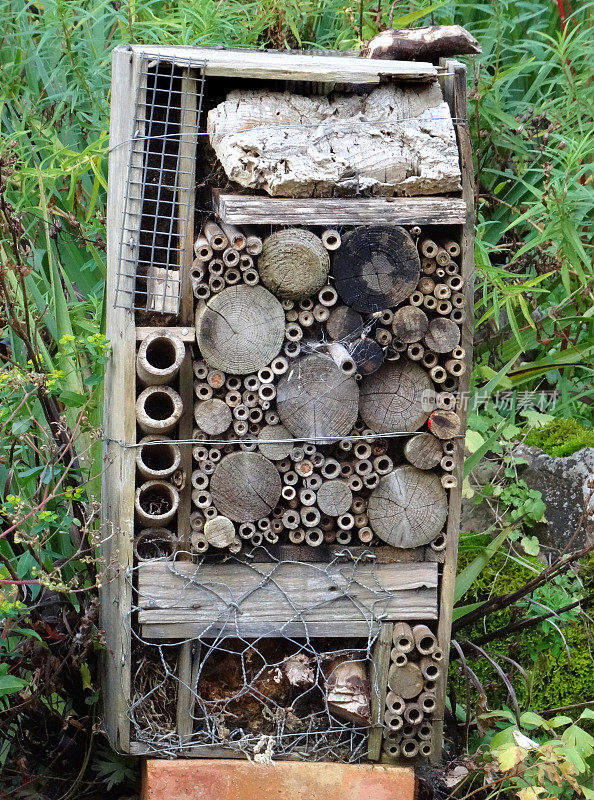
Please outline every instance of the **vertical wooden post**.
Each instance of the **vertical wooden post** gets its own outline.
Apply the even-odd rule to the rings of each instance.
[[[111,100],[107,241],[106,332],[111,344],[111,358],[106,370],[103,431],[105,436],[101,520],[101,625],[105,632],[107,646],[103,658],[103,722],[112,746],[119,751],[129,751],[130,725],[127,715],[131,690],[131,634],[129,629],[132,598],[132,582],[135,470],[135,453],[133,448],[124,448],[117,442],[134,443],[136,434],[135,415],[135,322],[133,306],[134,279],[120,276],[120,288],[130,292],[119,295],[130,300],[130,308],[115,307],[120,267],[120,242],[124,216],[124,199],[126,195],[131,139],[134,134],[135,103],[140,76],[140,58],[125,47],[116,47],[113,53]],[[140,211],[140,201],[129,198],[127,211],[133,214]]]
[[[464,288],[468,313],[462,326],[461,345],[465,349],[466,373],[460,378],[457,400],[457,411],[465,431],[468,412],[468,398],[472,360],[474,290],[474,227],[475,221],[472,146],[468,124],[466,67],[454,59],[441,59],[440,64],[447,71],[441,80],[444,97],[451,109],[457,136],[462,176],[462,192],[466,205],[466,218],[461,231],[461,274],[465,281]],[[457,486],[450,490],[450,509],[447,526],[447,541],[441,581],[439,611],[438,640],[444,655],[436,688],[437,705],[434,719],[431,762],[440,762],[443,743],[443,725],[453,609],[453,597],[456,573],[464,456],[464,440],[457,440],[456,470]]]
[[[181,282],[180,314],[178,324],[185,328],[193,326],[193,311],[194,301],[190,273],[193,256],[194,226],[194,177],[195,173],[197,112],[196,105],[196,79],[191,69],[185,69],[181,82],[180,137],[178,156],[178,183],[180,188],[177,199],[178,235],[179,246],[178,259]],[[192,717],[195,700],[196,668],[199,660],[200,644],[196,641],[187,641],[180,645],[178,657],[178,672],[176,722],[177,732],[183,744],[191,736],[193,725]],[[191,347],[186,344],[186,355],[179,374],[179,391],[185,410],[179,425],[179,440],[191,439],[193,430],[193,373]],[[180,504],[178,512],[178,546],[183,550],[189,550],[189,517],[191,509],[191,493],[192,451],[190,445],[181,445],[181,466],[186,476],[186,485],[180,493]]]
[[[384,728],[383,719],[386,701],[388,675],[390,664],[390,657],[392,642],[393,624],[389,622],[381,623],[379,636],[374,645],[372,655],[371,676],[371,726],[368,739],[368,758],[372,761],[380,760],[382,748],[383,732]]]

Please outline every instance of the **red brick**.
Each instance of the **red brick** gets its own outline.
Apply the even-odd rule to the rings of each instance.
[[[289,762],[275,762],[273,766],[254,765],[247,761],[220,759],[181,759],[173,761],[150,759],[144,764],[142,800],[415,800],[415,778],[413,769],[380,765],[351,765],[332,763]]]

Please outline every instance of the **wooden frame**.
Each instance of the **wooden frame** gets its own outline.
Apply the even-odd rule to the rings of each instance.
[[[392,62],[323,55],[268,54],[242,51],[136,46],[115,48],[113,55],[112,112],[110,131],[107,255],[107,334],[113,352],[106,374],[104,430],[108,442],[104,454],[101,556],[103,565],[101,611],[107,646],[103,659],[103,723],[113,747],[121,752],[146,753],[146,747],[131,740],[128,713],[131,689],[131,633],[127,623],[132,613],[133,526],[135,450],[120,446],[136,442],[134,364],[137,345],[152,329],[136,325],[134,311],[115,307],[116,280],[134,113],[142,55],[175,58],[175,63],[203,61],[206,76],[322,81],[341,83],[375,84],[385,75],[408,81],[438,78],[455,121],[462,173],[462,197],[313,199],[302,201],[263,198],[215,191],[213,199],[214,210],[222,220],[234,224],[364,224],[382,219],[393,224],[457,225],[460,237],[462,273],[467,303],[472,307],[474,221],[472,152],[467,123],[465,66],[452,59],[441,60],[439,67],[415,62]],[[428,600],[434,610],[423,612],[423,619],[438,619],[437,633],[446,660],[437,687],[439,700],[436,721],[443,721],[457,548],[461,488],[462,448],[459,444],[457,475],[458,487],[450,492],[446,554],[430,553],[425,566],[433,568],[436,578],[426,581],[427,591],[437,590],[437,572],[439,576],[438,595]],[[182,741],[192,733],[188,726],[193,702],[200,643],[190,640],[180,647],[177,731]],[[188,270],[193,258],[193,217],[189,219],[183,255],[184,280],[180,310],[174,330],[185,342],[194,342],[193,308]],[[390,655],[391,621],[383,622],[374,650],[374,676],[380,692],[372,698],[375,711],[383,707]],[[472,319],[465,321],[461,335],[468,368],[459,385],[460,416],[466,424],[465,399],[468,391],[472,344]],[[188,354],[182,366],[180,385],[190,406],[192,398],[192,364]],[[375,726],[369,733],[369,760],[385,760],[381,754],[382,728]],[[432,761],[439,760],[442,742],[442,724],[434,725]],[[184,751],[183,755],[231,756],[227,750],[202,748]],[[153,625],[152,634],[169,635],[157,620],[147,623],[149,610],[140,611],[140,624]],[[180,627],[175,636],[199,636],[204,627],[194,624]],[[192,419],[186,415],[179,430],[180,438],[192,438]],[[181,507],[186,515],[190,507],[190,487],[181,492]],[[178,526],[179,541],[188,537],[181,513]],[[182,119],[192,120],[197,110],[189,106],[182,110]],[[411,550],[404,557],[386,558],[386,562],[412,561]],[[163,580],[163,572],[155,571],[153,581]],[[195,80],[187,71],[184,80],[190,84]],[[397,619],[413,618],[403,611]],[[182,138],[182,147],[193,147]]]

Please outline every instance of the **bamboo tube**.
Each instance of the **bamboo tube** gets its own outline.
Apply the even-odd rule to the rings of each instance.
[[[212,506],[212,498],[210,492],[206,490],[193,490],[191,495],[193,504],[200,509],[206,509]]]
[[[197,259],[202,262],[207,262],[213,257],[213,251],[208,241],[205,236],[199,236],[194,243],[194,253]]]
[[[418,702],[414,702],[412,703],[407,703],[404,713],[404,719],[410,724],[414,725],[418,725],[422,721],[424,716],[422,708]]]
[[[196,299],[205,301],[211,297],[211,291],[209,285],[205,282],[201,282],[193,286],[193,293]]]
[[[412,632],[416,648],[421,655],[428,655],[432,653],[437,646],[437,641],[435,636],[428,626],[423,624],[419,624],[412,627]]]
[[[321,468],[321,472],[322,476],[328,479],[333,479],[339,476],[341,470],[341,466],[339,462],[332,458],[327,458],[325,464]]]
[[[440,480],[443,488],[446,489],[452,489],[457,487],[458,483],[457,479],[451,474],[448,474],[441,476]]]
[[[228,240],[223,231],[214,221],[209,221],[204,224],[202,233],[207,240],[213,251],[222,251],[228,246]]]
[[[240,260],[240,256],[237,250],[231,247],[227,247],[223,252],[223,256],[222,256],[224,264],[228,267],[234,267],[239,265]],[[239,278],[239,272],[238,274],[238,280]]]
[[[251,268],[245,270],[243,274],[243,279],[245,284],[251,286],[255,285],[259,283],[259,274],[255,269]]]
[[[443,661],[443,651],[438,648],[437,647],[431,655],[434,661],[440,662]]]
[[[436,705],[436,699],[434,693],[426,692],[422,692],[417,699],[417,702],[423,713],[424,714],[431,714],[435,711]]]
[[[437,265],[436,264],[435,259],[425,258],[427,257],[421,257],[422,271],[423,275],[432,275],[436,270]]]
[[[306,488],[316,491],[320,489],[323,484],[321,476],[316,473],[311,473],[304,481]]]
[[[350,530],[345,530],[339,529],[336,533],[336,541],[340,544],[345,546],[351,544],[352,538],[352,534]]]
[[[452,305],[450,301],[446,300],[438,301],[436,310],[438,314],[442,316],[446,316],[452,313]]]
[[[240,524],[238,528],[238,533],[240,537],[245,540],[251,539],[256,532],[256,526],[251,522],[246,522]]]
[[[341,238],[339,233],[335,230],[331,229],[327,229],[322,233],[321,238],[322,244],[330,251],[336,250],[340,247],[341,243]]]
[[[433,292],[434,296],[439,300],[448,299],[451,295],[451,291],[447,284],[443,283],[435,284]]]
[[[430,545],[433,550],[437,552],[441,552],[441,551],[445,550],[447,542],[446,536],[442,533],[440,533],[431,541]]]
[[[418,738],[423,741],[427,741],[431,739],[432,735],[432,724],[428,721],[423,721],[419,727],[417,733]]]
[[[373,460],[373,468],[379,475],[383,475],[387,474],[392,471],[394,465],[392,459],[386,455],[378,456]]]
[[[209,545],[203,533],[199,532],[193,532],[190,537],[191,547],[192,551],[197,553],[201,555],[209,550]]]
[[[312,327],[315,321],[315,317],[311,311],[301,311],[298,315],[298,321],[300,325],[304,328]]]
[[[416,237],[420,236],[422,231],[420,227],[415,225],[415,226],[411,227],[410,230],[410,235],[414,237]]]
[[[413,291],[409,297],[409,303],[411,306],[418,307],[423,305],[424,299],[425,296],[419,291]]]
[[[430,369],[430,376],[434,383],[442,383],[446,378],[447,373],[443,367],[438,365]]]
[[[305,531],[305,543],[310,546],[316,547],[322,544],[324,540],[323,531],[318,527],[313,527]]]
[[[404,667],[408,662],[408,658],[406,654],[402,652],[397,648],[393,647],[391,651],[391,659],[394,664],[399,667]]]
[[[303,337],[303,331],[300,325],[295,322],[285,325],[285,338],[290,341],[300,341]]]
[[[240,259],[240,270],[243,272],[250,269],[253,269],[254,265],[254,259],[249,255],[241,252]]]
[[[395,759],[400,756],[400,744],[395,742],[386,741],[383,746],[383,750],[384,754],[390,758]]]
[[[437,302],[436,298],[432,295],[424,295],[422,303],[425,308],[430,311],[436,310],[437,306]]]
[[[283,513],[282,520],[283,524],[289,531],[294,530],[298,528],[300,523],[300,515],[294,510],[288,510]]]
[[[383,347],[387,346],[392,340],[393,336],[391,332],[384,328],[378,327],[375,332],[375,340]]]
[[[453,457],[446,455],[444,455],[440,462],[440,465],[442,469],[448,472],[452,472],[455,467],[455,461]]]
[[[373,530],[369,527],[363,527],[357,530],[357,534],[359,539],[363,544],[367,544],[371,542],[373,538]]]
[[[326,347],[328,354],[336,364],[344,375],[349,376],[354,374],[357,368],[347,349],[342,345],[336,342],[331,342]]]
[[[448,440],[442,442],[443,452],[448,455],[454,455],[456,451],[456,445],[454,441],[446,441]]]
[[[290,541],[294,544],[302,544],[305,540],[305,531],[299,527],[295,529],[289,530],[288,535]]]
[[[420,241],[420,248],[422,255],[428,258],[436,258],[439,248],[433,240],[427,238]]]
[[[245,249],[250,256],[259,255],[262,251],[262,239],[255,235],[248,235],[246,239],[246,245]]]
[[[373,489],[377,487],[379,483],[379,474],[373,472],[363,476],[363,482],[365,487],[369,489]]]
[[[200,490],[204,490],[208,488],[210,478],[208,474],[201,469],[197,469],[192,472],[191,480],[191,484],[194,489]]]
[[[154,435],[143,437],[140,441],[136,456],[136,464],[139,475],[148,480],[153,480],[166,478],[175,473],[179,467],[181,459],[180,448],[169,439]]]
[[[183,341],[177,336],[164,330],[160,329],[148,334],[142,341],[139,347],[136,363],[136,370],[138,377],[143,384],[153,386],[171,383],[179,371],[182,362],[185,356],[185,346]]]
[[[444,248],[451,257],[457,257],[460,253],[460,245],[456,242],[451,240],[444,242]]]
[[[453,309],[450,314],[451,320],[458,325],[462,325],[466,317],[465,311],[462,309]]]
[[[240,229],[230,224],[221,222],[221,227],[231,247],[238,251],[243,250],[246,246],[246,238]]]
[[[338,299],[338,295],[336,291],[333,286],[325,285],[318,293],[318,299],[321,305],[325,307],[331,307],[336,304]]]
[[[176,489],[170,483],[160,480],[149,480],[136,489],[134,507],[139,524],[147,528],[156,528],[163,527],[175,517],[179,504],[179,495]]]
[[[225,286],[225,283],[223,277],[215,275],[210,277],[208,285],[212,293],[217,293],[223,290]]]
[[[200,532],[203,530],[205,521],[202,512],[197,510],[195,510],[190,513],[190,526],[193,531]]]
[[[420,743],[419,752],[423,757],[428,758],[432,754],[433,750],[432,745],[430,741],[425,741]]]
[[[231,268],[226,271],[223,276],[225,284],[228,286],[236,285],[241,282],[241,274],[239,270],[234,268]]]
[[[178,423],[183,412],[183,405],[180,395],[170,387],[165,386],[150,386],[143,390],[136,401],[136,417],[139,427],[145,434],[166,434],[172,431]]]
[[[352,475],[347,478],[347,483],[350,489],[355,492],[360,491],[363,487],[363,480],[361,476],[357,475]]]
[[[401,697],[394,692],[389,690],[386,695],[386,703],[387,709],[395,714],[401,715],[404,711],[405,707],[405,702],[402,697]]]
[[[464,280],[461,276],[457,275],[451,275],[446,280],[446,284],[450,289],[452,293],[456,293],[460,292],[464,285]]]
[[[451,297],[451,301],[454,308],[462,308],[466,306],[466,299],[464,295],[458,292],[454,292]]]
[[[404,622],[395,622],[393,629],[393,643],[402,653],[409,653],[413,651],[415,646],[414,639],[411,626]]]
[[[312,313],[316,322],[321,323],[325,322],[329,319],[330,313],[329,309],[325,306],[320,303],[314,305]]]
[[[437,264],[443,267],[450,263],[451,259],[450,255],[444,248],[439,248],[435,257]]]
[[[451,392],[457,390],[457,379],[450,375],[448,375],[443,383],[442,388],[446,391]]]
[[[430,369],[438,364],[438,358],[436,354],[431,351],[425,351],[421,362],[426,368]]]
[[[400,749],[401,755],[407,758],[413,758],[418,754],[419,750],[419,743],[411,738],[406,738],[401,741],[400,745]]]
[[[436,680],[440,674],[440,669],[434,661],[428,656],[423,656],[420,661],[419,664],[422,674],[426,679],[434,681]]]
[[[388,728],[392,731],[399,731],[403,726],[403,720],[401,715],[394,712],[390,710],[386,710],[384,714],[384,721]]]
[[[169,558],[174,552],[176,537],[170,530],[163,528],[153,528],[155,527],[142,530],[138,533],[134,540],[133,550],[138,562],[145,562],[164,557]]]
[[[423,358],[424,352],[424,347],[419,343],[413,343],[408,346],[407,351],[407,355],[410,360],[415,361],[419,361]]]
[[[319,525],[321,515],[319,510],[315,507],[305,507],[300,510],[300,517],[302,525],[306,528],[313,528]]]
[[[449,264],[445,265],[444,270],[445,274],[451,276],[457,274],[458,274],[458,267],[456,263],[452,261]]]

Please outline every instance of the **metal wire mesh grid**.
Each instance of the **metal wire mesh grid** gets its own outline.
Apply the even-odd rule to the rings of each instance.
[[[275,577],[279,570],[291,569],[291,562],[277,559],[261,546],[252,549],[252,559],[231,557],[225,561],[253,569],[254,581],[232,593],[224,583],[210,581],[201,574],[209,560],[181,551],[172,556],[138,563],[130,584],[138,586],[140,571],[160,561],[189,588],[194,587],[213,599],[213,621],[200,636],[182,641],[156,641],[146,637],[142,625],[131,625],[135,652],[132,700],[128,712],[136,742],[152,755],[171,756],[187,751],[207,755],[212,747],[243,754],[257,761],[288,756],[299,759],[356,762],[365,758],[370,721],[346,720],[332,708],[330,688],[341,664],[361,665],[365,691],[380,695],[371,665],[372,651],[390,594],[373,577],[374,556],[368,551],[355,557],[346,549],[330,564],[308,564],[313,580],[335,580],[332,568],[340,560],[346,577],[331,600],[318,607],[303,603],[286,591],[286,584]],[[331,615],[333,603],[352,602],[354,615],[359,615],[367,634],[354,638],[316,637],[309,621],[313,610]],[[283,630],[263,630],[261,636],[246,636],[241,629],[242,614],[255,594],[265,602],[277,603],[279,597],[293,609]],[[371,564],[371,579],[364,581],[371,603],[363,608],[356,598],[357,570],[362,564]],[[147,606],[154,607],[159,601],[136,593],[137,601],[131,610],[130,622]],[[180,668],[181,649],[190,647],[192,666],[185,674]],[[180,732],[180,715],[186,717],[185,735]],[[371,723],[382,724],[383,708]],[[188,558],[194,559],[188,578]],[[258,558],[266,558],[268,570]]]
[[[194,202],[195,158],[203,101],[206,63],[177,58],[141,57],[124,209],[115,302],[117,307],[177,315],[181,296],[184,248],[191,208]]]

